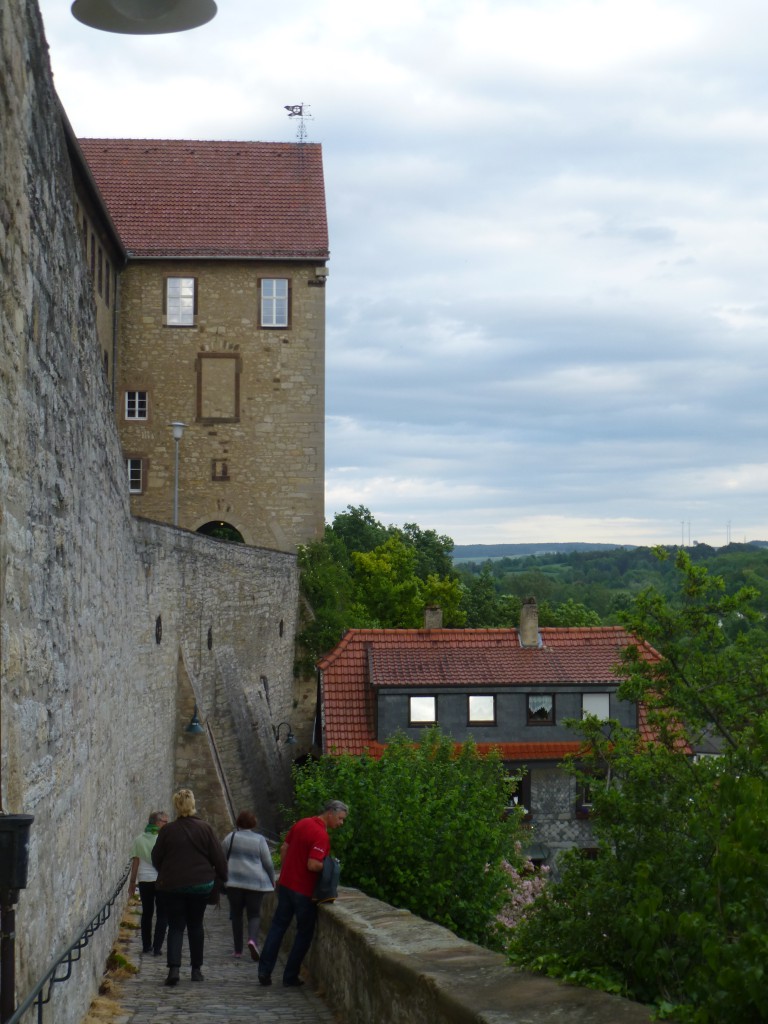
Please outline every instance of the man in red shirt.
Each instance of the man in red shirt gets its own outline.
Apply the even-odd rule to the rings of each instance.
[[[259,964],[259,982],[263,985],[272,985],[271,977],[284,935],[295,915],[296,935],[283,971],[283,986],[294,987],[302,985],[299,970],[312,941],[318,911],[312,895],[325,858],[330,853],[330,838],[327,831],[342,826],[349,810],[343,802],[334,800],[327,803],[319,816],[298,820],[289,830],[281,849],[282,865],[277,890],[277,904],[263,948]]]

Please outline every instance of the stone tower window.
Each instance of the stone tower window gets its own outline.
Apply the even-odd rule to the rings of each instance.
[[[125,391],[125,420],[146,420],[148,417],[148,392],[144,391]]]
[[[270,328],[289,326],[290,302],[289,280],[285,279],[265,279],[260,280],[261,300],[261,326]]]
[[[126,458],[126,464],[129,489],[129,494],[143,494],[146,488],[146,462],[143,458]]]
[[[195,326],[197,310],[197,282],[195,277],[168,277],[165,282],[164,303],[164,309],[165,325],[170,326]]]

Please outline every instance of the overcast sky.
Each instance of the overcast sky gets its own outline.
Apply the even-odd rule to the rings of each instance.
[[[643,544],[768,539],[768,405],[765,368],[768,322],[768,3],[755,0],[391,0],[385,5],[349,0],[296,0],[286,5],[220,0],[217,18],[192,32],[154,37],[119,36],[86,28],[71,17],[69,0],[40,0],[57,89],[78,136],[284,141],[297,138],[284,104],[309,103],[308,140],[323,144],[331,248],[327,336],[327,515],[361,503],[385,524],[413,522],[452,536],[457,543],[575,540]]]

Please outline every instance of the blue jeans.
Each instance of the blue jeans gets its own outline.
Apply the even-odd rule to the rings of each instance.
[[[271,975],[276,963],[281,944],[288,928],[295,915],[296,921],[296,932],[294,941],[286,962],[283,974],[283,981],[290,984],[298,979],[299,971],[304,958],[310,947],[314,932],[317,915],[317,907],[310,898],[278,884],[276,892],[277,904],[263,948],[259,965],[259,975]]]

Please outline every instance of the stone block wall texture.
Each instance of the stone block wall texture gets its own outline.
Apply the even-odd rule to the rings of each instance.
[[[174,787],[199,779],[201,808],[224,830],[227,803],[204,767],[216,763],[210,738],[185,735],[190,700],[210,730],[233,803],[253,806],[268,826],[276,821],[276,804],[287,796],[284,754],[274,740],[272,725],[288,717],[292,707],[292,665],[298,582],[293,555],[233,545],[130,517],[125,471],[96,332],[92,287],[74,217],[72,184],[38,6],[29,2],[0,4],[0,792],[4,811],[35,814],[30,847],[29,883],[17,906],[17,992],[20,1000],[111,894],[127,863],[127,853],[149,810],[169,806]],[[118,926],[119,912],[91,939],[67,984],[57,986],[44,1020],[73,1024],[81,1019],[95,991]]]
[[[503,956],[458,938],[451,931],[369,897],[357,890],[342,888],[337,902],[320,907],[316,933],[306,962],[316,984],[321,987],[326,1002],[338,1012],[341,1019],[356,1024],[576,1024],[650,1024],[651,1009],[613,995],[568,985],[512,968]]]
[[[117,418],[126,455],[146,460],[147,478],[145,492],[131,497],[134,513],[160,521],[171,521],[175,474],[175,450],[168,423],[176,420],[187,424],[179,447],[179,524],[193,530],[218,519],[237,527],[247,543],[288,551],[321,536],[324,522],[324,380],[325,294],[311,264],[222,260],[189,262],[132,261],[121,276]],[[166,326],[163,301],[166,277],[191,275],[196,277],[198,313],[194,327]],[[270,330],[259,328],[259,277],[287,278],[290,282],[291,312],[290,327]],[[149,418],[141,422],[124,420],[124,391],[147,391]],[[227,478],[214,479],[213,465],[226,463]]]

